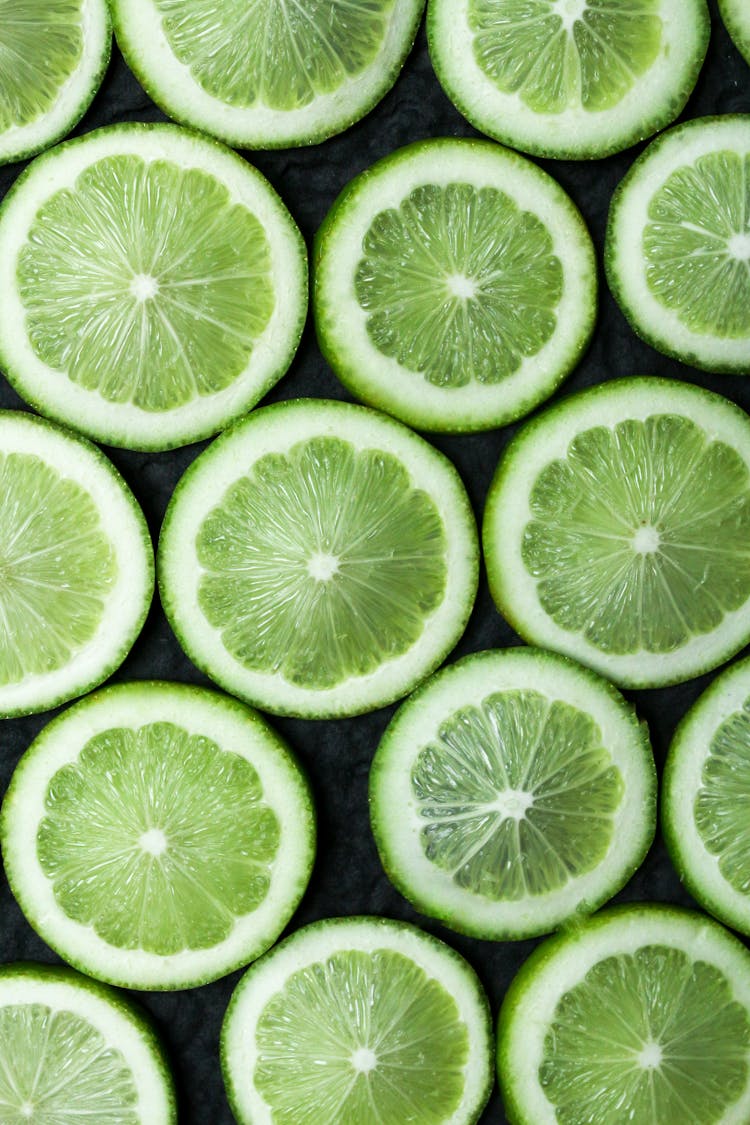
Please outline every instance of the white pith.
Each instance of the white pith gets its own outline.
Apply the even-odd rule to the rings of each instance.
[[[257,1125],[272,1125],[273,1119],[269,1107],[254,1085],[253,1076],[258,1056],[254,1030],[265,1005],[281,989],[292,974],[312,964],[324,961],[337,953],[354,950],[369,953],[385,950],[397,952],[413,960],[429,977],[438,981],[454,1000],[469,1037],[468,1061],[464,1069],[465,1087],[461,1104],[442,1125],[473,1125],[480,1099],[489,1079],[490,1068],[485,1014],[479,1001],[477,982],[470,968],[458,955],[426,938],[417,929],[390,924],[385,920],[354,919],[329,925],[319,924],[300,931],[268,955],[243,977],[236,989],[225,1020],[222,1040],[226,1077],[242,1120]]]
[[[259,172],[233,153],[174,126],[150,128],[118,126],[89,133],[84,141],[62,146],[33,164],[24,182],[6,200],[0,213],[0,287],[5,295],[0,307],[0,349],[12,380],[21,394],[40,410],[108,444],[144,449],[180,445],[215,432],[237,415],[251,408],[284,372],[294,350],[306,301],[306,265],[298,231],[289,213]],[[72,189],[79,174],[95,161],[121,154],[137,155],[147,162],[167,160],[184,169],[199,168],[226,186],[232,202],[243,205],[255,215],[264,228],[269,245],[275,306],[268,324],[254,344],[246,369],[225,389],[167,411],[146,411],[131,403],[111,403],[95,390],[88,390],[38,359],[25,332],[25,313],[18,290],[16,273],[19,256],[38,210],[50,196],[64,188]],[[140,293],[148,296],[153,287],[143,276],[138,283]]]
[[[750,63],[750,7],[745,0],[718,0],[721,15],[736,45],[747,61]]]
[[[592,244],[571,200],[552,179],[529,161],[495,146],[458,141],[437,141],[406,151],[380,170],[377,165],[361,179],[359,188],[342,204],[323,246],[316,277],[316,306],[319,328],[331,352],[339,358],[347,383],[359,397],[419,427],[439,429],[496,425],[519,417],[553,389],[567,373],[592,329],[596,311],[596,265]],[[507,194],[521,210],[535,214],[547,228],[564,271],[563,295],[555,311],[558,323],[554,334],[533,357],[524,358],[517,372],[492,385],[473,381],[462,387],[440,387],[386,355],[373,344],[367,332],[368,313],[358,303],[354,284],[357,267],[363,256],[362,241],[375,216],[389,208],[398,208],[413,190],[425,184],[444,185],[467,182],[477,189],[494,188]],[[469,279],[452,279],[454,292],[460,287],[467,296]]]
[[[535,419],[510,447],[502,463],[502,471],[491,487],[484,518],[484,543],[491,588],[497,602],[506,608],[527,641],[568,655],[588,665],[622,687],[654,687],[689,679],[726,660],[744,644],[750,634],[750,602],[724,616],[719,627],[712,632],[693,636],[687,644],[672,653],[640,652],[622,655],[604,653],[580,634],[560,627],[544,610],[537,595],[537,583],[522,562],[521,546],[524,529],[532,517],[528,495],[542,469],[555,459],[564,459],[571,441],[579,433],[595,426],[613,427],[626,419],[644,420],[652,415],[677,414],[689,418],[711,438],[729,444],[750,468],[750,420],[735,404],[685,383],[638,377],[613,383],[575,397]]]
[[[319,96],[307,106],[294,110],[277,110],[261,104],[251,107],[233,106],[207,92],[192,76],[190,68],[176,58],[163,31],[162,18],[152,0],[114,0],[113,7],[119,43],[128,62],[140,75],[155,99],[167,113],[238,147],[291,146],[321,139],[343,129],[386,93],[411,44],[411,36],[424,0],[395,0],[386,37],[376,58],[360,75],[350,79],[332,93]]]
[[[23,910],[38,932],[67,960],[100,979],[131,988],[159,989],[187,987],[222,976],[238,965],[248,963],[274,942],[296,907],[306,885],[312,863],[314,826],[307,792],[300,775],[281,744],[260,719],[238,703],[213,693],[166,683],[134,684],[105,689],[76,705],[44,730],[18,765],[4,803],[2,818],[4,862],[10,883]],[[271,885],[267,896],[256,910],[237,919],[229,938],[208,949],[183,951],[165,957],[139,949],[121,949],[100,938],[92,927],[73,920],[59,907],[50,881],[37,859],[36,834],[45,813],[45,796],[51,776],[64,765],[77,759],[85,743],[100,731],[116,727],[135,727],[162,721],[176,722],[191,734],[207,737],[226,750],[250,760],[260,776],[264,800],[274,811],[280,824],[280,845],[271,869]]]

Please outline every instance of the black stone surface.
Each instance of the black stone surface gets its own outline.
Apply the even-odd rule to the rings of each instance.
[[[319,819],[319,854],[310,886],[291,928],[328,916],[374,913],[413,922],[445,939],[469,959],[481,978],[496,1014],[510,980],[536,943],[486,943],[462,937],[417,914],[388,883],[380,867],[368,824],[367,783],[369,763],[394,707],[355,719],[317,722],[272,719],[296,751],[312,779]],[[353,176],[400,145],[428,137],[476,135],[443,94],[431,69],[423,30],[396,86],[366,119],[342,135],[314,148],[247,154],[285,199],[309,243],[338,193]],[[233,1120],[223,1092],[218,1053],[220,1023],[239,973],[189,993],[138,994],[166,1043],[178,1086],[181,1121],[188,1125],[230,1125]],[[617,376],[653,374],[688,380],[720,392],[750,411],[750,381],[734,376],[714,376],[693,370],[658,354],[633,335],[601,278],[600,317],[590,349],[560,395]],[[750,112],[750,70],[731,42],[719,18],[715,0],[710,0],[713,22],[712,39],[705,67],[682,120],[715,113]],[[644,145],[611,158],[593,163],[541,162],[572,196],[590,227],[600,258],[609,203],[614,188]],[[207,443],[157,455],[106,449],[143,506],[155,539],[176,480]],[[181,651],[156,600],[139,641],[113,680],[164,678],[193,683],[207,683]],[[101,91],[76,133],[121,121],[164,119],[116,52]],[[456,463],[480,518],[493,469],[515,426],[481,435],[431,438]],[[629,693],[649,725],[657,763],[661,766],[674,726],[712,678],[706,677],[669,689]],[[323,362],[310,323],[290,372],[264,401],[306,396],[349,398]],[[651,901],[694,905],[675,874],[659,837],[645,863],[617,901]],[[3,879],[0,885],[0,960],[57,961],[24,920]],[[481,649],[519,644],[519,640],[494,609],[483,574],[475,611],[454,657]],[[0,723],[0,792],[4,792],[16,761],[52,713]],[[498,1125],[506,1121],[497,1088],[481,1121]],[[4,380],[0,378],[0,408],[27,409]],[[18,165],[0,169],[0,198],[22,168]]]

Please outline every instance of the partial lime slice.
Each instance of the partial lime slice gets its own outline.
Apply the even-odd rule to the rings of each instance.
[[[112,0],[116,37],[128,64],[154,100],[170,116],[241,148],[276,148],[318,143],[350,126],[368,113],[393,85],[412,46],[424,7],[424,0],[278,0]]]
[[[526,413],[553,391],[580,359],[592,332],[596,313],[596,264],[590,237],[574,203],[550,177],[522,157],[489,143],[460,140],[433,140],[402,148],[355,179],[341,194],[317,235],[315,254],[315,315],[321,349],[338,376],[355,395],[421,429],[465,431],[498,427]]]
[[[321,921],[296,932],[250,969],[239,983],[227,1011],[222,1032],[222,1062],[228,1095],[237,1121],[244,1125],[387,1125],[475,1125],[487,1100],[492,1084],[492,1039],[489,1008],[481,986],[469,964],[449,947],[414,927],[380,918],[362,917]]]
[[[153,552],[144,517],[135,499],[110,462],[90,443],[23,412],[0,411],[0,525],[3,530],[0,566],[0,718],[45,710],[86,692],[107,678],[124,660],[144,623],[152,598],[154,579]]]
[[[4,0],[0,1],[0,165],[27,158],[53,144],[72,130],[88,108],[100,85],[109,61],[111,48],[111,24],[106,0]]]
[[[66,960],[94,977],[130,988],[169,990],[190,987],[218,978],[254,959],[274,942],[293,914],[309,880],[314,850],[314,815],[307,783],[284,744],[256,714],[238,702],[204,689],[157,682],[140,682],[108,688],[87,698],[47,725],[18,764],[4,802],[0,827],[5,867],[11,888],[33,928]]]
[[[656,349],[694,366],[720,372],[750,374],[750,203],[747,186],[750,181],[750,115],[731,115],[695,120],[675,128],[653,142],[631,168],[615,192],[610,211],[605,258],[609,286],[634,330]]]
[[[692,91],[705,58],[710,32],[710,16],[705,0],[430,0],[427,26],[431,57],[440,83],[460,111],[478,130],[522,150],[544,156],[571,159],[596,158],[618,152],[661,130],[679,115]]]
[[[484,523],[484,545],[491,591],[501,612],[526,641],[569,654],[625,687],[652,687],[677,683],[706,672],[733,656],[750,638],[750,418],[731,402],[697,387],[671,380],[635,378],[605,383],[556,405],[525,426],[508,446],[491,485]]]
[[[745,0],[718,0],[719,9],[723,20],[736,46],[750,65],[750,9]]]
[[[364,713],[400,698],[437,667],[459,639],[469,617],[477,588],[478,548],[473,513],[459,476],[447,458],[399,423],[366,408],[321,400],[297,400],[263,408],[222,437],[193,463],[178,486],[164,520],[159,549],[159,580],[164,609],[183,647],[196,665],[229,691],[272,712],[320,718]]]
[[[176,1125],[177,1115],[174,1087],[162,1048],[145,1017],[123,996],[67,969],[21,963],[0,966],[0,1119],[4,1125],[81,1125],[81,1121],[99,1125]]]
[[[191,442],[214,433],[249,408],[285,373],[299,341],[306,310],[307,267],[304,243],[291,217],[266,180],[237,155],[211,141],[172,126],[132,124],[101,129],[63,145],[36,160],[15,184],[0,208],[0,362],[14,386],[36,409],[107,443],[140,449],[163,449]]]
[[[384,868],[398,889],[423,913],[436,917],[458,931],[489,940],[517,939],[546,933],[579,914],[592,911],[616,893],[640,865],[652,841],[656,822],[656,774],[647,731],[623,697],[599,676],[561,656],[532,648],[476,653],[439,672],[404,703],[387,728],[373,760],[370,789],[372,827]]]
[[[534,951],[507,992],[499,1019],[498,1068],[508,1121],[513,1125],[619,1125],[626,1120],[641,1125],[745,1125],[750,1118],[750,954],[736,938],[701,914],[673,908],[647,905],[608,909],[579,927],[548,940]]]

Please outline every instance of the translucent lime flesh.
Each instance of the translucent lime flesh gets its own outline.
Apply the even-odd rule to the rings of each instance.
[[[54,1011],[41,1003],[0,1006],[0,1120],[7,1125],[79,1125],[83,1121],[96,1121],[97,1125],[142,1125],[143,1119],[138,1107],[138,1095],[131,1072],[122,1054],[85,1019],[69,1011]]]
[[[287,454],[269,454],[257,459],[250,472],[233,484],[199,529],[196,542],[199,564],[205,569],[199,585],[199,606],[211,625],[220,630],[225,647],[245,668],[280,674],[290,682],[310,688],[331,688],[351,676],[366,674],[407,651],[421,636],[426,618],[443,600],[447,575],[445,530],[432,498],[412,486],[407,471],[396,457],[377,450],[358,450],[341,438],[318,437],[298,442]]]
[[[677,313],[680,320],[693,332],[735,339],[750,336],[750,157],[726,151],[707,154],[672,173],[651,199],[643,239],[647,283],[652,293],[661,304]]]
[[[265,899],[279,844],[279,825],[274,811],[265,803],[258,773],[247,760],[171,723],[161,721],[137,729],[115,728],[95,735],[84,747],[76,761],[61,768],[51,779],[45,798],[45,813],[37,834],[37,856],[61,909],[71,918],[93,928],[102,939],[121,949],[141,949],[161,955],[212,947],[228,937],[238,917],[254,911]]]
[[[83,52],[83,37],[81,25],[82,0],[0,0],[0,132],[30,124],[54,107],[62,87],[77,68]]]
[[[747,795],[750,790],[750,699],[736,712],[721,723],[711,739],[709,751],[701,769],[701,782],[694,801],[694,814],[696,826],[701,839],[709,852],[718,857],[720,870],[724,878],[741,894],[750,894],[750,832],[747,815]]]
[[[80,173],[73,187],[56,191],[38,210],[19,258],[17,277],[30,342],[38,358],[87,390],[95,390],[110,403],[130,402],[147,411],[166,411],[226,388],[246,367],[255,343],[267,325],[274,307],[269,245],[261,223],[246,207],[232,202],[227,188],[208,173],[159,160],[148,163],[134,155],[115,155],[98,161]]]
[[[177,59],[189,68],[194,79],[206,92],[236,107],[249,107],[259,103],[276,110],[289,111],[307,106],[319,96],[332,93],[364,71],[376,58],[386,37],[395,0],[260,0],[154,0],[168,42]]]
[[[563,291],[563,271],[546,226],[533,214],[520,210],[509,196],[496,189],[457,183],[444,186],[426,184],[415,189],[399,206],[377,214],[363,239],[363,255],[354,278],[358,305],[367,313],[367,332],[375,348],[408,369],[422,374],[429,383],[448,387],[496,383],[519,369],[525,357],[534,356],[552,336],[557,325],[556,310]]]
[[[626,1119],[642,1125],[664,1125],[668,1122],[701,1125],[717,1123],[747,1085],[750,1026],[745,1009],[733,999],[730,984],[718,968],[692,959],[681,950],[650,944],[633,953],[608,957],[591,968],[582,981],[561,997],[545,1040],[539,1079],[561,1125],[620,1125]]]
[[[523,533],[522,555],[525,568],[537,581],[537,593],[544,610],[562,628],[582,635],[604,653],[671,653],[694,637],[715,630],[728,612],[739,609],[750,595],[750,475],[743,459],[727,444],[710,438],[700,426],[682,416],[656,415],[642,421],[626,420],[611,428],[600,426],[579,433],[569,445],[565,458],[551,462],[541,470],[530,493],[532,516]]]
[[[436,1125],[449,1119],[461,1101],[468,1054],[468,1034],[454,999],[440,983],[403,955],[385,949],[372,952],[344,951],[293,973],[263,1009],[256,1027],[257,1060],[254,1077],[256,1087],[269,1106],[274,1125],[318,1125],[322,1120],[335,1125]]]
[[[612,109],[628,94],[639,78],[653,65],[660,51],[662,36],[659,0],[468,0],[468,20],[474,36],[474,56],[479,67],[503,94],[517,94],[526,106],[538,113],[557,114],[577,105],[592,113]]]
[[[30,676],[47,674],[66,665],[95,635],[100,626],[108,597],[117,579],[117,564],[113,547],[104,529],[99,513],[88,492],[34,455],[14,453],[0,455],[0,526],[3,530],[0,560],[0,684],[15,684]]]

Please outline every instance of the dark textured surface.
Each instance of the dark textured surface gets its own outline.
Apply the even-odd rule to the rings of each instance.
[[[483,943],[458,936],[417,915],[389,885],[380,867],[368,825],[367,778],[370,760],[393,707],[355,720],[316,723],[290,720],[273,720],[300,756],[312,779],[319,817],[319,857],[310,887],[292,927],[326,916],[375,913],[413,921],[444,938],[467,957],[481,976],[496,1014],[510,979],[536,943]],[[250,158],[268,177],[292,211],[309,242],[340,189],[357,173],[401,144],[427,137],[476,135],[443,95],[431,70],[423,31],[396,87],[368,118],[342,136],[313,149],[251,154]],[[221,1020],[238,975],[191,992],[140,996],[165,1039],[179,1088],[181,1119],[187,1125],[230,1125],[233,1119],[224,1097],[218,1059],[218,1039]],[[562,393],[609,378],[647,373],[687,379],[725,394],[750,410],[750,382],[733,376],[715,377],[689,369],[656,353],[632,334],[602,281],[599,322],[592,346]],[[729,40],[712,1],[713,31],[707,63],[683,119],[714,113],[750,112],[750,70]],[[548,162],[544,165],[572,195],[590,226],[600,257],[609,201],[613,190],[641,148],[592,164]],[[156,456],[107,450],[141,502],[155,538],[175,482],[203,445]],[[167,678],[194,683],[206,682],[181,652],[156,602],[140,639],[115,679]],[[78,132],[119,121],[163,119],[116,53],[103,87]],[[514,431],[511,427],[484,435],[433,439],[455,462],[465,481],[479,517],[497,457]],[[706,677],[675,688],[630,695],[650,725],[657,764],[662,763],[674,726],[710,679]],[[322,361],[309,325],[291,372],[267,398],[271,401],[305,395],[341,398],[348,397]],[[618,899],[692,904],[682,889],[659,838],[642,868]],[[4,882],[0,888],[0,959],[57,960],[25,923]],[[455,655],[519,642],[493,608],[484,576],[474,614]],[[0,783],[3,791],[19,756],[51,715],[1,723]],[[482,1122],[504,1123],[500,1098],[496,1090]],[[4,380],[0,381],[0,406],[22,409],[23,405]],[[9,188],[21,167],[0,168],[0,196]]]

